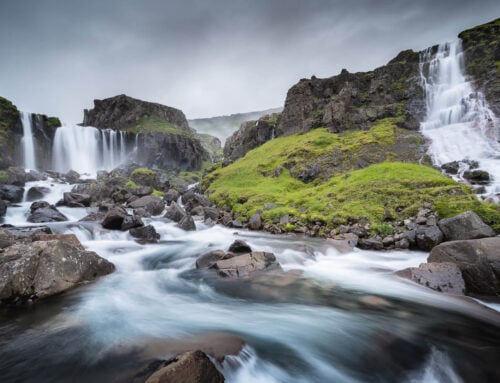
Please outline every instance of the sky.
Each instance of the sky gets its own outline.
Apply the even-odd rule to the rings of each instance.
[[[206,117],[259,110],[282,106],[288,89],[301,78],[333,76],[345,68],[351,72],[371,70],[386,63],[400,51],[406,49],[422,50],[431,45],[455,39],[460,31],[500,17],[500,0],[302,0],[141,0],[0,0],[0,95],[11,100],[22,110],[58,116],[69,124],[82,122],[84,108],[92,108],[94,100],[122,94],[179,108],[190,118]]]

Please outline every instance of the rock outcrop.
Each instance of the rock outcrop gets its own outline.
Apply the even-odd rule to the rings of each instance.
[[[447,241],[464,240],[477,239],[494,236],[495,234],[494,230],[483,222],[481,218],[475,213],[470,210],[453,217],[445,219],[439,221],[438,225]]]

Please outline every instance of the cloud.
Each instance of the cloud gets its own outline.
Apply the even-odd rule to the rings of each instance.
[[[352,71],[368,70],[385,63],[403,49],[412,48],[418,50],[433,44],[452,39],[462,30],[490,20],[500,9],[499,1],[428,1],[390,0],[365,1],[231,0],[138,1],[128,0],[88,0],[84,2],[63,0],[3,1],[0,6],[0,94],[11,99],[22,109],[62,116],[66,121],[79,122],[82,118],[82,109],[91,107],[93,98],[104,98],[120,93],[181,108],[191,118],[265,109],[282,105],[289,87],[301,78],[313,75],[324,77],[336,74],[344,67]]]

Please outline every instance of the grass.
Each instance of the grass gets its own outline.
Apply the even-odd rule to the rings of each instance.
[[[193,138],[192,134],[188,132],[183,131],[179,129],[174,125],[158,117],[154,116],[148,116],[139,120],[131,126],[125,129],[127,131],[133,133],[158,133],[179,135],[191,138]]]

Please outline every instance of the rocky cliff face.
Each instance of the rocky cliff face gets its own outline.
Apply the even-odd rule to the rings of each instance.
[[[275,114],[267,115],[262,117],[256,121],[248,121],[241,124],[240,128],[227,139],[224,148],[224,154],[225,162],[228,163],[232,162],[244,156],[249,151],[261,145],[274,137],[276,127],[278,124],[279,114]]]
[[[462,32],[458,35],[462,40],[463,47],[465,55],[465,64],[467,74],[473,77],[479,89],[485,96],[492,110],[498,118],[500,115],[500,18],[493,21]]]
[[[327,127],[332,132],[336,133],[347,130],[358,129],[366,130],[373,126],[377,120],[390,117],[400,117],[399,126],[411,130],[417,130],[425,111],[424,96],[423,91],[420,85],[418,72],[419,54],[410,50],[402,52],[386,65],[370,72],[356,73],[350,73],[344,69],[339,75],[324,79],[319,79],[314,76],[310,79],[302,79],[288,91],[283,112],[276,131],[276,136],[285,136],[297,133],[306,132],[317,127]]]
[[[94,100],[94,108],[90,110],[84,110],[84,119],[82,125],[88,126],[92,126],[103,129],[126,130],[134,126],[142,120],[146,120],[152,117],[168,122],[180,130],[186,132],[191,132],[186,118],[184,114],[181,110],[160,104],[147,102],[124,95],[120,95],[102,100]]]

